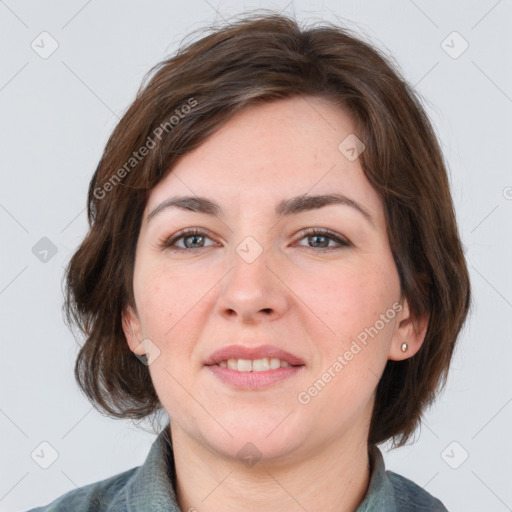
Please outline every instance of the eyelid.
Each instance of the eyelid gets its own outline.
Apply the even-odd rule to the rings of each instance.
[[[167,249],[179,251],[192,251],[192,249],[185,249],[178,247],[172,246],[177,242],[182,239],[191,236],[205,236],[213,240],[213,237],[209,231],[203,228],[185,228],[169,236],[167,236],[158,242],[158,246],[164,249]]]
[[[343,248],[344,247],[352,247],[353,245],[346,237],[338,233],[327,228],[308,228],[301,231],[299,241],[304,238],[317,235],[321,236],[325,236],[335,241],[340,246],[334,247],[330,247],[315,249],[317,248],[304,246],[306,248],[318,251],[326,250],[326,251]]]

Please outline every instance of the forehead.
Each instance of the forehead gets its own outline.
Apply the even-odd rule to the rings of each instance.
[[[358,159],[351,160],[338,148],[345,139],[354,136],[354,124],[349,115],[340,108],[323,99],[312,97],[296,97],[248,107],[232,118],[200,146],[180,159],[174,166],[172,170],[151,192],[146,211],[150,211],[171,195],[197,195],[215,198],[220,204],[225,201],[239,212],[244,205],[274,206],[285,198],[305,194],[320,194],[337,193],[344,194],[363,204],[377,217],[381,208],[379,196],[371,186],[363,172]]]

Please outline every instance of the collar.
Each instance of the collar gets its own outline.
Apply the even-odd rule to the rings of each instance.
[[[355,511],[358,512],[369,512],[377,510],[380,512],[394,512],[397,510],[395,502],[393,486],[386,470],[384,460],[381,451],[376,445],[370,445],[369,449],[370,469],[370,480],[367,492],[363,500]]]
[[[170,422],[166,427],[162,430],[154,442],[143,465],[139,467],[125,487],[124,497],[125,501],[125,509],[129,512],[139,512],[143,510],[148,510],[148,506],[154,512],[180,512],[172,482],[174,478],[174,467],[170,434]]]

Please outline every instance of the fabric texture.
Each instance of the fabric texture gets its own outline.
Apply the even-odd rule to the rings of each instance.
[[[131,469],[109,478],[68,492],[45,506],[32,509],[29,512],[184,512],[178,506],[175,493],[175,483],[174,462],[168,424],[156,438],[143,465]],[[441,502],[412,481],[385,469],[382,453],[377,446],[372,446],[370,453],[371,474],[369,486],[365,497],[355,512],[442,512],[447,510]]]

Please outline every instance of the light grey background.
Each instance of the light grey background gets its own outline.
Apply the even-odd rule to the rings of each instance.
[[[175,50],[185,35],[205,25],[255,7],[294,11],[300,19],[343,21],[392,55],[406,76],[426,100],[427,110],[439,135],[448,162],[455,206],[473,284],[474,310],[461,337],[446,390],[426,417],[415,444],[384,454],[388,468],[417,482],[443,501],[450,511],[512,511],[511,379],[512,283],[511,259],[512,191],[511,153],[512,117],[512,1],[370,1],[288,2],[134,1],[24,1],[0,0],[2,65],[0,83],[2,185],[0,191],[1,252],[0,299],[2,344],[0,402],[0,511],[19,511],[47,503],[67,491],[142,464],[155,436],[126,421],[116,421],[99,415],[79,392],[72,374],[78,346],[61,318],[63,268],[86,232],[86,191],[109,134],[133,98],[145,71]],[[57,249],[55,256],[36,245],[45,236]],[[39,466],[52,462],[52,449],[39,443],[48,442],[59,456],[46,470]],[[55,52],[45,59],[40,54],[51,49],[52,38],[59,44]]]

